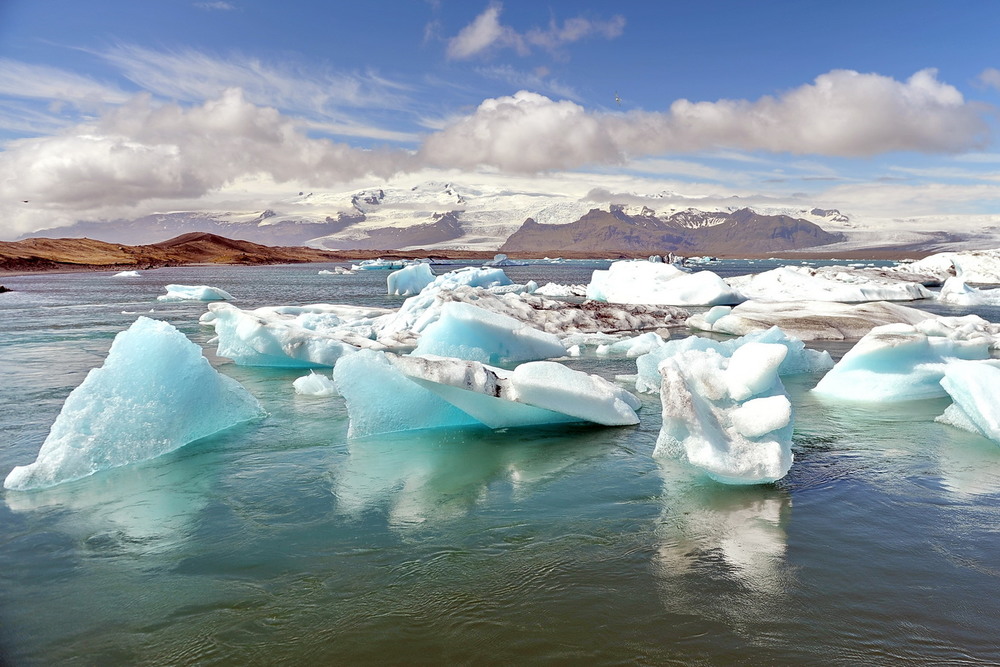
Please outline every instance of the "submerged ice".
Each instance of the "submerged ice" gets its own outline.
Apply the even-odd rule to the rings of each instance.
[[[213,369],[198,347],[168,323],[141,317],[128,329],[117,335],[102,366],[91,371],[80,385],[69,394],[33,464],[14,468],[3,483],[6,489],[27,490],[47,487],[88,476],[96,472],[153,458],[242,422],[263,416],[264,412],[257,400],[237,382]]]

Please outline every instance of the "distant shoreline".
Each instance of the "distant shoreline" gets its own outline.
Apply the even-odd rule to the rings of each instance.
[[[501,253],[496,251],[430,250],[340,250],[330,251],[304,247],[275,247],[234,240],[207,233],[194,233],[180,236],[165,242],[143,246],[129,246],[84,239],[56,239],[34,238],[16,242],[0,242],[0,277],[49,273],[113,272],[183,266],[309,264],[361,261],[369,259],[425,259],[487,261]],[[834,251],[823,251],[818,248],[773,253],[711,255],[722,259],[760,259],[871,261],[919,259],[934,253],[909,247],[881,248]],[[654,255],[664,255],[664,251],[651,250],[647,253],[608,253],[599,257],[594,253],[539,251],[506,253],[512,260],[527,260],[557,257],[568,259],[644,259]]]

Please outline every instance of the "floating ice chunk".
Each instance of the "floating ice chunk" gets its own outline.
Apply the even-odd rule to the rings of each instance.
[[[839,399],[869,402],[898,401],[942,397],[946,394],[941,384],[947,365],[959,360],[989,359],[989,350],[1000,338],[1000,325],[991,324],[975,315],[961,317],[941,317],[912,325],[900,324],[877,327],[857,343],[817,385],[813,391],[820,395]]]
[[[167,294],[158,296],[158,301],[184,301],[188,300],[199,301],[216,301],[231,300],[234,298],[230,294],[223,290],[218,288],[206,286],[192,286],[173,284],[169,284],[165,286]]]
[[[848,303],[857,303],[875,301],[907,301],[932,297],[931,293],[919,283],[876,276],[872,274],[838,268],[834,270],[809,267],[798,267],[784,266],[759,274],[730,278],[728,283],[750,299],[774,301],[830,301]]]
[[[390,355],[389,359],[403,374],[431,390],[488,426],[498,428],[567,422],[590,422],[606,425],[631,425],[639,422],[635,411],[641,404],[636,397],[603,378],[573,370],[556,362],[541,361],[522,364],[511,372],[476,362],[436,357],[402,356]]]
[[[408,265],[415,263],[415,260],[389,260],[381,258],[365,260],[351,266],[351,271],[372,270],[396,270],[401,269]]]
[[[428,263],[420,263],[411,265],[390,273],[387,277],[387,291],[389,295],[408,296],[417,294],[436,279]]]
[[[954,401],[937,421],[979,434],[1000,444],[1000,410],[997,406],[996,398],[1000,393],[1000,367],[997,362],[969,363],[956,362],[948,365],[940,383]]]
[[[510,364],[562,356],[566,354],[566,349],[555,335],[541,331],[509,316],[489,311],[467,303],[448,302],[443,304],[439,318],[423,331],[414,353],[447,356],[493,364]]]
[[[350,419],[348,437],[354,438],[386,433],[434,428],[482,425],[480,422],[429,390],[409,379],[392,364],[385,353],[369,350],[362,350],[339,360],[333,372],[334,381],[347,406]]]
[[[1000,289],[979,289],[969,286],[962,277],[955,276],[947,279],[944,283],[937,297],[940,300],[948,303],[965,306],[1000,305]]]
[[[777,327],[773,327],[767,330],[754,332],[734,340],[718,341],[696,336],[665,342],[662,346],[644,355],[638,357],[636,362],[638,374],[636,382],[636,390],[644,393],[652,393],[659,390],[660,382],[659,365],[664,359],[687,351],[712,349],[724,356],[731,357],[738,348],[750,344],[776,344],[785,348],[786,352],[778,368],[778,375],[790,375],[802,373],[814,373],[826,371],[833,367],[834,363],[828,352],[808,349],[802,341],[789,336]]]
[[[351,275],[352,271],[347,268],[338,266],[331,270],[327,270],[325,269],[318,271],[318,275]]]
[[[746,351],[747,360],[737,361],[737,367],[730,371],[733,361],[712,350],[692,350],[667,358],[660,364],[663,422],[654,452],[655,457],[681,456],[719,482],[730,484],[756,484],[773,482],[787,474],[793,459],[791,448],[792,411],[774,363],[780,346],[774,346],[758,373],[748,372],[753,356]],[[730,391],[735,388],[738,396],[745,396],[751,387],[760,391],[740,401]]]
[[[240,366],[295,367],[333,367],[339,358],[357,350],[357,346],[344,342],[343,338],[351,333],[348,329],[338,335],[332,331],[307,329],[295,319],[284,319],[272,312],[245,311],[228,304],[210,304],[209,308],[215,316],[214,324],[218,339],[217,355],[231,359]],[[354,339],[360,343],[360,335]]]
[[[963,252],[947,252],[935,254],[914,262],[901,263],[896,266],[897,270],[914,273],[934,275],[942,281],[954,273],[967,282],[979,284],[1000,284],[1000,249]]]
[[[601,356],[616,356],[631,358],[635,358],[661,348],[666,342],[663,337],[656,332],[648,332],[638,336],[607,344],[602,344],[597,347],[596,353]]]
[[[734,307],[728,314],[717,311],[693,315],[687,321],[688,326],[694,329],[738,336],[776,326],[789,335],[802,340],[834,340],[859,339],[876,326],[900,322],[913,324],[935,316],[922,310],[888,302],[877,302],[854,304],[818,301],[781,302],[748,301]]]
[[[492,260],[483,263],[483,267],[495,267],[518,266],[523,266],[527,263],[510,259],[506,254],[496,254]]]
[[[308,374],[300,377],[293,381],[293,386],[296,394],[307,396],[322,397],[328,397],[337,395],[336,386],[330,377],[324,375],[311,372]]]
[[[22,490],[42,488],[85,477],[99,471],[153,458],[239,423],[264,416],[261,406],[239,383],[215,370],[203,356],[200,348],[168,323],[141,317],[129,329],[117,335],[102,366],[91,371],[84,380],[67,398],[33,464],[14,468],[5,480],[4,488]]]
[[[741,302],[744,298],[723,281],[717,274],[707,271],[688,273],[671,264],[642,261],[621,261],[612,263],[607,270],[595,270],[587,289],[587,298],[612,303],[637,304],[658,304],[679,306],[733,304]]]
[[[138,271],[132,270],[122,271],[115,274],[111,277],[139,277],[142,275]]]

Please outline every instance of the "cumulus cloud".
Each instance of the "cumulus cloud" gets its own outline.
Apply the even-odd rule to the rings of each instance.
[[[411,156],[405,151],[368,151],[304,135],[292,120],[270,107],[259,107],[247,101],[239,89],[230,89],[217,98],[195,107],[155,103],[149,95],[140,95],[93,123],[78,126],[55,136],[19,140],[9,143],[0,157],[0,202],[30,200],[30,211],[21,207],[5,212],[8,225],[31,227],[30,214],[70,212],[83,216],[151,199],[195,198],[246,176],[263,175],[277,182],[318,183],[341,182],[366,175],[382,179],[409,167]]]
[[[1000,70],[993,68],[986,68],[978,77],[978,81],[982,86],[995,89],[1000,91]]]
[[[958,89],[937,80],[935,70],[921,70],[904,82],[876,74],[839,70],[820,75],[815,81],[775,97],[766,96],[756,101],[722,100],[715,102],[676,101],[667,112],[593,113],[577,104],[523,91],[512,96],[486,100],[472,113],[426,139],[420,154],[431,164],[464,167],[486,166],[514,172],[529,172],[596,164],[617,164],[628,158],[721,149],[853,157],[868,156],[894,151],[959,152],[985,146],[989,131],[978,105],[966,103]]]
[[[553,19],[547,28],[534,28],[523,34],[500,22],[501,4],[494,1],[468,25],[461,29],[457,35],[448,42],[447,57],[457,60],[468,59],[490,51],[508,48],[523,56],[530,53],[533,46],[553,52],[566,45],[593,36],[612,39],[622,35],[626,19],[617,15],[607,21],[576,17],[565,20],[561,26]]]

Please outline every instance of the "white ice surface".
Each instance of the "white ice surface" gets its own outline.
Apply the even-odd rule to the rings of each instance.
[[[1000,366],[996,365],[1000,362],[988,363],[967,363],[958,362],[947,365],[941,383],[953,402],[937,420],[981,435],[1000,444],[1000,410],[997,403],[997,398],[1000,394]]]
[[[446,356],[492,364],[510,364],[564,356],[567,350],[555,335],[537,329],[506,315],[489,311],[469,303],[447,302],[442,305],[438,319],[423,330],[415,350],[415,354]]]
[[[138,271],[132,270],[122,271],[115,274],[111,277],[139,277],[142,275]]]
[[[169,284],[165,286],[167,294],[158,296],[158,301],[184,301],[188,300],[199,301],[224,301],[233,299],[232,295],[221,289],[204,285],[198,286],[193,286],[174,284]]]
[[[937,297],[940,300],[951,304],[970,307],[986,305],[1000,305],[1000,289],[981,289],[970,286],[962,277],[954,276],[945,280]]]
[[[587,298],[611,303],[672,305],[679,306],[733,304],[741,302],[745,299],[717,275],[709,271],[688,273],[671,264],[643,261],[619,261],[611,264],[607,270],[595,270],[587,289]]]
[[[258,401],[236,381],[217,372],[203,356],[200,348],[166,322],[140,317],[130,328],[116,335],[103,365],[91,371],[80,385],[69,394],[33,464],[14,468],[4,482],[4,488],[22,490],[42,488],[85,477],[99,471],[151,459],[239,423],[265,415]]]
[[[1000,249],[964,252],[948,252],[938,253],[917,261],[898,264],[897,269],[904,271],[934,275],[943,280],[952,275],[957,275],[967,282],[981,284],[1000,284]]]
[[[840,267],[836,270],[820,269],[804,266],[800,267],[784,266],[759,274],[731,278],[726,281],[749,299],[761,301],[829,301],[847,303],[858,303],[874,301],[907,301],[932,297],[931,293],[919,283],[887,278],[876,278],[870,275]]]

